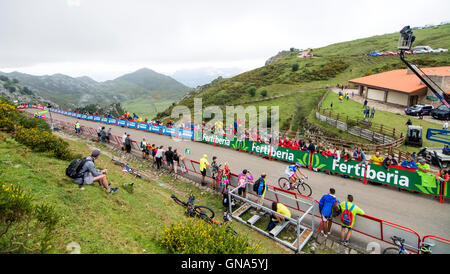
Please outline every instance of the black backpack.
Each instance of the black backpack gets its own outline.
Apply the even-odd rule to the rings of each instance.
[[[254,183],[253,188],[253,190],[256,192],[258,192],[258,190],[260,186],[261,182],[261,178],[260,178]]]
[[[77,159],[73,160],[70,164],[66,169],[66,175],[71,178],[74,179],[80,178],[84,175],[82,174],[80,174],[80,172],[85,163],[88,161],[87,158],[83,158],[81,159]]]

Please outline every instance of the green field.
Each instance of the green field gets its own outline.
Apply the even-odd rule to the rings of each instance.
[[[132,100],[123,102],[122,104],[125,110],[127,110],[131,113],[135,112],[138,116],[150,119],[154,118],[158,112],[162,111],[167,108],[170,107],[175,100],[165,99],[146,99],[140,98]]]
[[[174,224],[186,219],[183,208],[173,202],[169,195],[175,193],[181,200],[186,200],[189,193],[194,194],[198,204],[206,205],[214,209],[219,219],[223,214],[223,207],[219,196],[206,193],[188,183],[181,182],[169,177],[155,177],[148,181],[133,178],[130,174],[122,172],[122,168],[112,163],[110,158],[102,154],[96,162],[96,168],[108,169],[108,177],[113,187],[120,186],[119,193],[110,195],[98,186],[85,186],[85,190],[80,190],[64,173],[69,162],[48,157],[46,153],[33,153],[12,139],[7,135],[1,132],[0,145],[0,165],[1,183],[5,185],[21,185],[32,194],[36,203],[44,202],[54,206],[57,213],[62,217],[56,228],[56,234],[51,243],[50,253],[66,253],[66,246],[73,241],[81,245],[81,253],[139,253],[155,254],[168,252],[160,244],[159,239],[165,227],[170,224]],[[258,253],[291,253],[263,235],[251,230],[244,225],[235,222],[231,225],[239,234],[248,236],[251,242],[261,244]],[[68,140],[71,150],[87,155],[92,151],[86,144],[78,141]],[[121,184],[135,182],[134,192],[130,193],[123,188]],[[97,145],[104,152],[114,153],[102,145]],[[135,167],[139,167],[139,162],[127,162]],[[7,233],[15,233],[13,228]]]

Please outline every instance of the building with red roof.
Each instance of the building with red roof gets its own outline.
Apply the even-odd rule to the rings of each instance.
[[[429,104],[435,106],[440,105],[440,102],[433,92],[409,69],[399,69],[367,76],[350,80],[349,82],[359,87],[359,94],[364,98],[407,107],[418,104]],[[423,68],[421,70],[439,86],[445,92],[440,94],[445,98],[450,97],[450,66],[437,67]],[[435,88],[439,91],[441,89]]]

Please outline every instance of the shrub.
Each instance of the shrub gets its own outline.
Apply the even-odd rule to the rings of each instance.
[[[253,97],[254,97],[256,93],[256,89],[253,87],[249,89],[248,92],[252,98]]]
[[[266,97],[267,95],[267,90],[262,90],[260,94],[261,94],[262,97]]]
[[[45,204],[34,205],[32,196],[24,191],[20,184],[16,186],[12,184],[9,185],[1,184],[0,189],[0,253],[48,253],[51,249],[51,242],[55,232],[55,228],[60,218],[52,206]]]
[[[240,235],[236,236],[227,231],[226,226],[218,226],[206,223],[202,220],[191,219],[186,222],[180,222],[176,225],[171,225],[165,229],[161,241],[161,245],[167,249],[169,253],[176,254],[255,254],[260,245],[250,245],[248,239]]]
[[[293,64],[292,67],[292,71],[294,72],[298,70],[299,69],[299,65],[297,64]]]

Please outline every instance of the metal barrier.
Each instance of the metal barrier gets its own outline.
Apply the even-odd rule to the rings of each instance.
[[[450,240],[442,238],[437,236],[431,235],[423,236],[422,243],[428,243],[434,245],[431,247],[433,254],[450,254]]]

